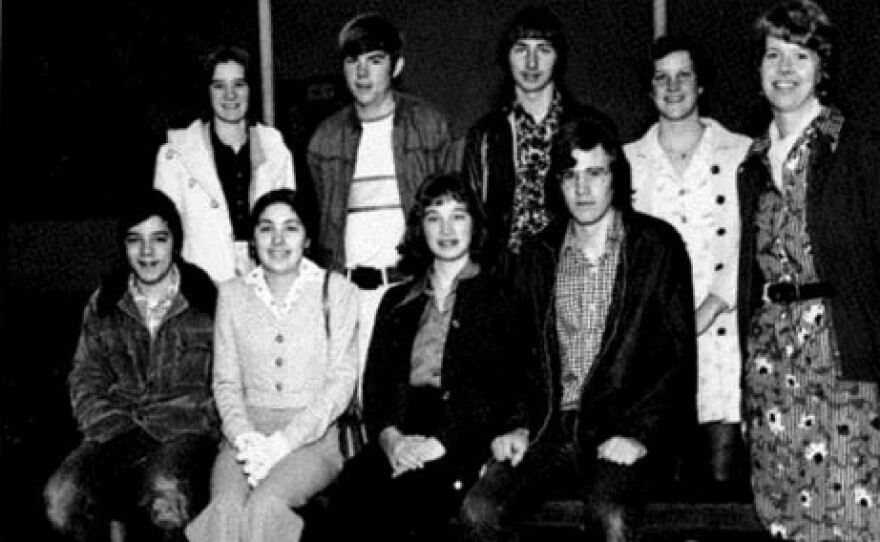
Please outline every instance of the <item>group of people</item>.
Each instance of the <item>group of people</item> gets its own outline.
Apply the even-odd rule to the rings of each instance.
[[[539,502],[562,491],[583,498],[586,527],[611,542],[635,539],[640,511],[652,486],[666,481],[698,423],[705,433],[714,491],[726,491],[735,441],[746,436],[756,509],[768,532],[785,540],[880,541],[880,136],[845,118],[829,99],[836,68],[836,28],[812,0],[784,0],[761,15],[754,28],[755,65],[773,118],[765,134],[753,141],[700,114],[700,98],[712,80],[702,47],[683,35],[656,39],[644,85],[658,117],[641,139],[623,145],[609,116],[576,101],[561,85],[568,51],[561,21],[547,7],[527,7],[514,14],[500,41],[499,60],[506,75],[499,106],[470,128],[459,161],[444,116],[432,104],[394,88],[404,65],[401,32],[386,18],[373,12],[356,16],[340,30],[337,51],[352,102],[317,127],[306,156],[317,201],[307,201],[296,189],[293,160],[279,133],[250,118],[250,57],[235,46],[219,49],[205,62],[212,114],[172,132],[157,154],[154,189],[132,198],[120,216],[119,244],[127,265],[106,277],[87,305],[69,380],[73,412],[85,439],[52,476],[44,493],[51,525],[79,540],[144,539],[271,542],[300,540],[305,526],[300,510],[318,494],[329,496],[321,539],[446,540],[451,519],[458,519],[458,536],[470,541],[516,540],[518,522]],[[367,444],[355,454],[342,455],[339,418],[351,405],[362,407]]]

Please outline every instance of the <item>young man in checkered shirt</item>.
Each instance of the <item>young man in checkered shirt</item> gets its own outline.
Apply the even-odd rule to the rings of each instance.
[[[469,540],[503,540],[514,537],[512,529],[526,502],[539,502],[551,487],[555,494],[563,486],[584,499],[587,527],[598,527],[610,542],[630,540],[636,526],[634,521],[653,479],[668,469],[678,431],[695,423],[695,343],[690,265],[685,246],[676,231],[663,221],[632,211],[629,167],[613,129],[582,115],[561,124],[546,188],[549,203],[554,206],[556,219],[532,242],[524,246],[516,264],[516,285],[529,303],[545,376],[535,387],[530,425],[496,438],[492,445],[494,459],[464,501],[462,519]]]

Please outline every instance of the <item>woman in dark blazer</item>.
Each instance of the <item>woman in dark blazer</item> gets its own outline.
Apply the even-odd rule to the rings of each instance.
[[[496,436],[527,425],[525,398],[530,351],[522,320],[513,298],[481,271],[476,257],[485,237],[481,207],[471,189],[458,175],[444,174],[428,178],[420,188],[415,205],[408,218],[407,231],[402,247],[402,264],[416,278],[389,290],[382,300],[368,355],[364,381],[364,412],[369,438],[368,446],[345,466],[331,503],[334,539],[402,539],[413,534],[422,539],[442,535],[445,526],[458,512],[463,495],[479,475],[481,465],[491,457],[491,442]]]

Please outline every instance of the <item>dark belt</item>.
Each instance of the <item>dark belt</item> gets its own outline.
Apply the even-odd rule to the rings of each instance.
[[[360,266],[356,266],[353,268],[346,268],[346,275],[348,279],[362,289],[367,290],[373,290],[383,285],[387,285],[403,281],[407,278],[400,270],[395,267],[389,267],[382,269],[372,267]]]
[[[826,282],[819,282],[799,284],[792,282],[781,282],[765,285],[765,298],[771,302],[784,304],[793,302],[819,298],[829,298],[834,296],[836,292],[832,284]]]

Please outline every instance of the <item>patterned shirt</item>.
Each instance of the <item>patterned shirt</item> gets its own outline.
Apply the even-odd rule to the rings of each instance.
[[[170,279],[166,289],[160,297],[154,302],[150,300],[142,290],[133,272],[129,277],[128,289],[150,333],[151,337],[155,337],[157,331],[171,306],[174,299],[179,292],[180,278],[176,265],[172,265],[170,275]]]
[[[556,90],[546,117],[538,124],[519,102],[514,107],[512,112],[515,140],[516,187],[515,187],[511,220],[511,229],[508,246],[513,253],[518,253],[524,237],[531,236],[540,232],[552,218],[546,208],[545,203],[544,181],[550,166],[550,154],[553,139],[558,130],[560,117],[562,112],[561,95]]]
[[[574,237],[570,229],[566,234],[557,268],[555,305],[557,316],[556,325],[562,363],[563,409],[577,409],[582,388],[599,351],[611,300],[624,233],[620,216],[617,211],[611,210],[612,216],[606,235],[605,253],[593,262],[574,244]]]

